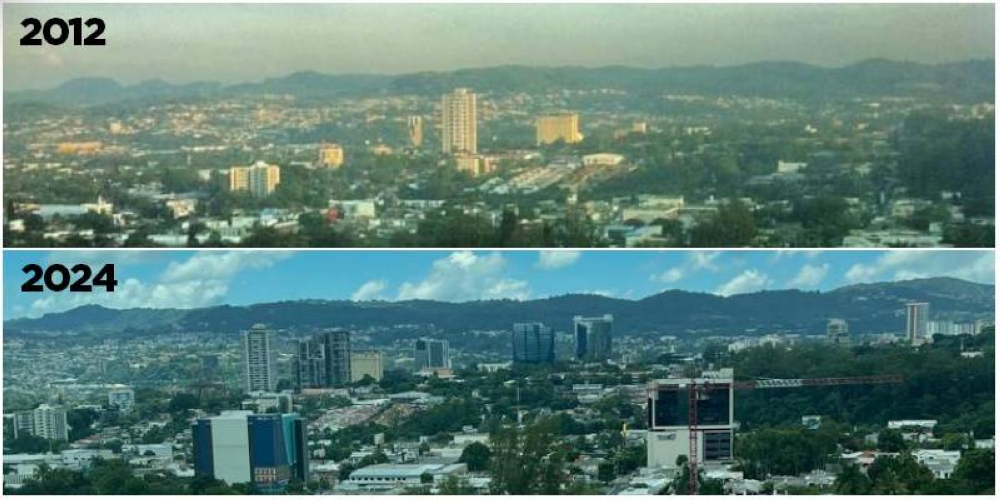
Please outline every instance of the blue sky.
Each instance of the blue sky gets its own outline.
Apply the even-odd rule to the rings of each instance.
[[[113,308],[146,307],[192,308],[222,304],[236,305],[298,299],[400,300],[417,298],[454,301],[494,298],[532,299],[568,293],[594,293],[630,299],[639,299],[667,289],[680,289],[727,295],[771,289],[829,290],[846,284],[938,276],[950,276],[983,283],[994,283],[994,256],[992,251],[930,250],[861,251],[562,251],[262,251],[10,251],[4,251],[4,318],[34,317],[87,304],[99,304]],[[26,277],[21,268],[32,261],[43,265],[57,262],[69,265],[114,263],[119,286],[112,294],[102,290],[91,293],[24,293],[19,290]]]

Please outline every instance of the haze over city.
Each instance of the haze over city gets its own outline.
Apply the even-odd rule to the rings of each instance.
[[[15,37],[5,43],[4,139],[5,241],[9,247],[398,247],[455,248],[731,247],[813,248],[994,247],[994,80],[992,5],[598,6],[587,5],[465,6],[120,6],[7,6],[7,38],[22,30],[8,24],[26,16],[104,16],[108,45],[83,51],[69,45],[21,47]]]
[[[822,66],[844,66],[870,57],[936,63],[994,57],[993,5],[429,5],[383,6],[339,5],[37,5],[4,5],[4,88],[10,90],[48,88],[77,77],[111,77],[130,84],[154,78],[176,83],[211,80],[229,83],[263,80],[298,71],[393,74],[512,64],[542,66],[565,65],[659,67],[698,65],[734,65],[766,60],[791,60]],[[23,47],[17,41],[25,33],[19,22],[27,17],[99,17],[106,20],[108,45],[100,49],[64,46]]]

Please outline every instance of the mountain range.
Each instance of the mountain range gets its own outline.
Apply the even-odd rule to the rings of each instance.
[[[171,84],[159,79],[126,86],[110,78],[81,78],[68,81],[52,89],[5,92],[5,104],[40,102],[74,106],[89,106],[132,101],[272,94],[286,94],[306,99],[394,94],[438,95],[456,87],[470,87],[480,92],[525,92],[538,93],[563,90],[614,89],[645,95],[675,94],[734,95],[785,98],[819,99],[894,96],[908,96],[962,102],[992,101],[994,89],[994,59],[935,64],[927,64],[879,59],[872,59],[837,68],[827,68],[797,62],[769,61],[732,66],[695,66],[648,69],[620,66],[590,68],[577,66],[557,67],[507,66],[467,69],[445,72],[423,72],[399,75],[329,74],[305,71],[257,82],[228,85],[210,81],[181,84]]]
[[[616,332],[635,334],[713,334],[822,333],[829,318],[845,318],[853,333],[901,332],[905,325],[904,304],[911,301],[931,303],[931,317],[967,318],[989,316],[994,313],[994,287],[951,278],[933,278],[905,281],[852,285],[825,292],[791,290],[765,291],[726,297],[671,289],[636,301],[581,293],[527,301],[499,300],[455,303],[425,300],[357,302],[342,300],[305,300],[264,303],[245,306],[224,305],[195,309],[112,309],[91,305],[32,319],[26,318],[4,321],[4,332],[7,337],[70,334],[112,334],[147,335],[173,331],[237,332],[259,322],[280,329],[349,328],[390,327],[400,325],[432,325],[450,335],[472,330],[507,330],[514,322],[541,321],[560,330],[569,330],[573,316],[614,314]]]

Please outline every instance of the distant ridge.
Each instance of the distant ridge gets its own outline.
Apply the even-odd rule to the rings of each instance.
[[[845,97],[916,96],[966,102],[993,101],[994,60],[974,60],[937,64],[928,64],[880,59],[870,59],[838,68],[830,68],[789,61],[767,61],[731,66],[690,66],[649,69],[622,66],[586,67],[577,66],[547,67],[513,65],[439,72],[422,72],[400,75],[356,74],[326,74],[313,71],[303,71],[259,82],[225,85],[215,82],[172,84],[157,79],[124,86],[111,78],[81,78],[66,82],[52,89],[8,92],[4,94],[5,103],[52,102],[74,106],[92,106],[125,101],[269,94],[286,94],[304,98],[327,98],[341,96],[373,96],[387,93],[433,95],[458,86],[472,87],[481,92],[540,92],[549,90],[611,88],[638,93],[679,93],[825,99]]]
[[[782,332],[821,333],[828,318],[835,317],[849,320],[853,334],[903,330],[901,312],[906,301],[930,301],[934,314],[980,315],[994,312],[994,287],[951,278],[926,279],[847,286],[826,292],[791,290],[766,291],[727,297],[671,289],[639,300],[612,298],[597,295],[575,294],[525,301],[504,300],[452,303],[423,300],[392,302],[363,302],[315,300],[287,301],[236,307],[225,305],[195,309],[109,309],[98,306],[86,306],[34,319],[19,319],[3,322],[7,337],[75,333],[85,333],[154,335],[172,331],[193,331],[236,332],[257,323],[266,323],[278,328],[364,327],[402,325],[433,325],[453,334],[470,329],[501,330],[520,320],[541,321],[566,331],[574,314],[615,314],[616,330],[623,333],[656,332],[675,335],[694,330],[707,334],[737,334],[757,328],[758,333]]]

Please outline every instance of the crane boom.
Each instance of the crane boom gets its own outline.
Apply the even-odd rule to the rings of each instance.
[[[875,375],[873,376],[843,377],[813,378],[807,379],[764,379],[749,381],[740,381],[734,382],[734,389],[774,389],[819,386],[848,385],[861,385],[892,384],[901,383],[904,378],[900,375]]]

